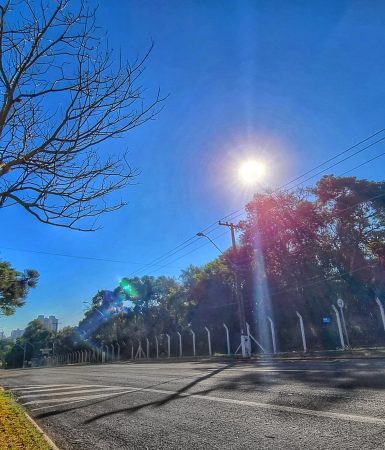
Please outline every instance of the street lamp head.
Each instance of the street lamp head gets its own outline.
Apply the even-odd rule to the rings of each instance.
[[[223,252],[216,244],[211,238],[202,232],[198,232],[196,235],[199,237],[204,237],[210,241],[217,249],[220,253],[224,253]]]

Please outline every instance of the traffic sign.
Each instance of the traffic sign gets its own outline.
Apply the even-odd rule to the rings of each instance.
[[[52,351],[51,350],[50,348],[44,348],[39,350],[42,352],[40,353],[44,354],[48,354]]]
[[[343,308],[344,306],[344,301],[340,298],[337,299],[337,305],[340,307],[338,308]]]
[[[322,318],[322,322],[325,324],[330,324],[332,322],[332,318],[329,316],[324,317]]]

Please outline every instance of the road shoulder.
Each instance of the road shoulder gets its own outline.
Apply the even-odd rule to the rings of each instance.
[[[11,393],[7,392],[0,388],[0,449],[21,448],[25,450],[59,450],[58,448],[36,423],[24,410],[16,401],[14,397]]]

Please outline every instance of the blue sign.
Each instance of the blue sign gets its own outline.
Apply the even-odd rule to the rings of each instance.
[[[322,320],[323,324],[330,324],[332,322],[332,318],[329,316],[325,317],[323,317]]]

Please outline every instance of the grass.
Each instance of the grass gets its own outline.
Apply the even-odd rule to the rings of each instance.
[[[51,450],[51,448],[42,435],[27,418],[23,409],[16,401],[13,395],[0,389],[0,450]]]

